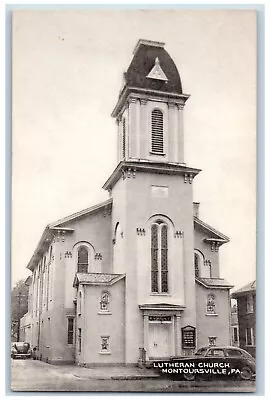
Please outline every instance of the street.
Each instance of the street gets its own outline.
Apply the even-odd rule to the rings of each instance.
[[[247,392],[253,392],[256,390],[254,381],[199,381],[192,382],[182,381],[173,381],[166,379],[145,377],[138,379],[131,379],[110,378],[108,376],[104,378],[89,374],[87,369],[73,365],[66,365],[60,366],[47,364],[43,362],[35,360],[11,360],[11,390],[18,392],[35,392],[62,391],[83,392],[221,392]]]

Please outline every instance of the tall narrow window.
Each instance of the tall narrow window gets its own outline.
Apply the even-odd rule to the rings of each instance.
[[[77,272],[86,273],[88,272],[88,250],[86,246],[80,246],[78,250],[78,259],[77,268]]]
[[[81,292],[79,292],[78,301],[78,313],[79,317],[81,315],[82,303],[82,296]]]
[[[103,311],[109,311],[109,301],[110,299],[109,294],[108,292],[104,292],[101,294],[100,305],[100,310]]]
[[[152,111],[151,118],[151,150],[153,153],[162,154],[164,153],[164,147],[163,126],[163,114],[159,109],[155,109]]]
[[[253,313],[253,298],[252,294],[249,294],[246,299],[246,312],[249,313]]]
[[[51,263],[52,257],[52,246],[50,246],[49,255],[49,260]]]
[[[246,327],[246,345],[249,346],[254,346],[255,341],[254,340],[254,334],[253,329],[252,327],[248,327],[247,329]]]
[[[80,328],[78,328],[78,352],[81,352],[82,344],[82,329]]]
[[[161,230],[161,292],[165,293],[168,292],[168,259],[167,255],[168,251],[167,228],[167,225],[162,225]]]
[[[194,253],[194,260],[195,276],[197,278],[199,278],[200,273],[199,270],[199,255],[196,253]]]
[[[74,328],[74,318],[72,317],[73,318],[68,318],[68,330],[67,334],[68,332],[67,338],[68,344],[73,344]]]
[[[48,264],[47,269],[47,280],[46,295],[46,310],[48,310],[49,295],[50,281],[50,264]]]
[[[123,128],[122,135],[123,135],[122,140],[122,155],[124,159],[126,156],[126,121],[124,117],[123,121],[123,123],[122,130]]]
[[[166,224],[162,221],[158,221],[152,225],[151,230],[151,291],[154,293],[168,293],[168,228]]]
[[[209,314],[216,314],[216,308],[215,299],[215,295],[211,293],[207,296],[207,300],[206,313]]]
[[[151,288],[152,292],[158,292],[158,227],[155,223],[151,228]]]

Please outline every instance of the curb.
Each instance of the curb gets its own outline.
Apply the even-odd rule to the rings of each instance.
[[[133,375],[127,376],[107,376],[109,377],[103,376],[82,376],[74,374],[71,374],[75,377],[80,379],[95,380],[95,379],[98,380],[148,380],[160,378],[161,377],[157,375],[143,376],[131,376]]]

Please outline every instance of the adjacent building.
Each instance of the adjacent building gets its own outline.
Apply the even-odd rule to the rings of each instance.
[[[238,317],[238,313],[237,306],[238,305],[234,304],[231,309],[231,345],[234,346],[239,347],[239,332]]]
[[[27,267],[32,273],[32,281],[29,298],[29,318],[31,329],[31,344],[37,347],[38,357],[51,363],[75,362],[81,365],[103,365],[136,364],[175,355],[192,354],[196,347],[207,345],[230,345],[230,284],[220,277],[219,266],[219,248],[228,242],[229,238],[199,218],[199,203],[193,202],[193,183],[200,170],[186,165],[184,158],[184,109],[189,96],[183,92],[181,79],[176,66],[161,42],[139,40],[135,48],[133,58],[124,76],[124,84],[112,113],[117,123],[118,147],[118,164],[103,186],[109,195],[108,200],[50,224],[45,229]]]
[[[252,356],[256,357],[256,281],[253,281],[233,293],[232,297],[237,300],[238,317],[239,331],[239,343],[240,347],[248,351]]]

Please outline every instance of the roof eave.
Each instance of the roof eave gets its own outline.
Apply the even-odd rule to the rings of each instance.
[[[234,287],[234,286],[229,284],[219,285],[213,285],[215,284],[211,285],[207,284],[199,279],[200,278],[195,278],[195,282],[205,287],[205,288],[212,289],[230,289]]]
[[[217,238],[209,238],[205,240],[214,241],[220,241],[222,244],[227,243],[230,241],[230,238],[218,231],[211,226],[207,224],[203,221],[198,218],[199,217],[194,216],[194,222],[198,224],[200,226],[217,236],[219,237]]]
[[[159,164],[155,162],[150,162],[146,160],[139,160],[135,160],[121,161],[107,180],[103,186],[103,189],[107,190],[111,190],[114,185],[115,185],[122,175],[122,173],[131,168],[132,168],[138,172],[157,172],[165,174],[174,175],[183,175],[188,174],[192,176],[192,180],[202,170],[189,167],[182,164],[173,163],[169,163]]]
[[[145,98],[151,95],[160,97],[161,96],[168,99],[173,99],[184,105],[190,96],[189,94],[169,92],[160,91],[152,89],[146,89],[138,87],[131,86],[125,85],[122,91],[119,96],[119,98],[111,114],[112,117],[116,118],[121,111],[124,104],[126,100],[131,94],[136,97],[136,93],[138,98]]]
[[[65,223],[70,222],[75,219],[79,218],[86,215],[99,210],[111,204],[113,200],[111,198],[103,202],[97,204],[91,207],[89,207],[78,212],[72,214],[68,216],[54,222],[49,225],[49,228],[54,229],[60,229],[58,228],[65,229],[69,230],[68,229],[72,230],[69,228],[65,228],[58,226]]]

